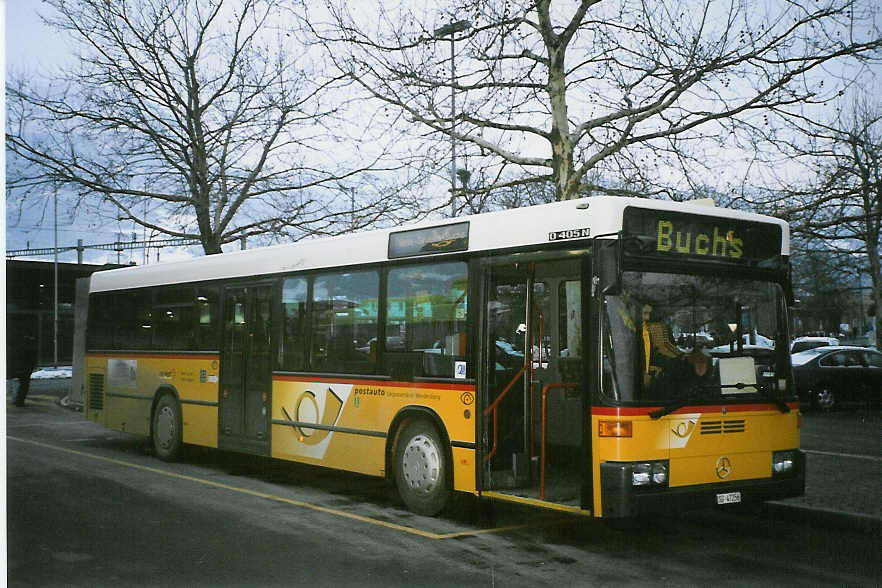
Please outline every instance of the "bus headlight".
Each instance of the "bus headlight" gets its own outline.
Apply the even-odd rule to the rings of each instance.
[[[653,461],[651,462],[640,462],[631,464],[631,482],[633,487],[648,486],[663,486],[667,484],[668,478],[668,461]]]
[[[783,475],[791,473],[794,471],[794,451],[777,451],[772,453],[772,469],[773,475]]]
[[[668,464],[664,461],[660,461],[652,463],[652,478],[653,484],[660,485],[667,484],[668,476]]]
[[[632,486],[645,486],[650,484],[651,476],[651,463],[637,463],[632,466]]]

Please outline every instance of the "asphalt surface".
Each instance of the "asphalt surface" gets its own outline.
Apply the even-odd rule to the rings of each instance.
[[[832,526],[862,530],[882,539],[882,445],[879,441],[882,430],[882,415],[878,408],[868,411],[863,407],[854,407],[828,414],[806,413],[801,434],[801,447],[806,454],[807,466],[806,491],[801,497],[767,503],[766,507],[771,515],[792,520],[805,520],[820,526]]]
[[[879,410],[857,407],[830,414],[805,413],[800,445],[807,456],[807,472],[805,496],[766,503],[765,510],[769,517],[803,522],[814,526],[843,528],[863,531],[882,539],[882,500],[879,495],[882,484],[882,446],[879,442],[882,425],[882,414]],[[78,406],[69,402],[70,379],[33,379],[27,405],[56,405],[78,411]],[[17,382],[7,380],[6,411],[25,410],[12,405]]]

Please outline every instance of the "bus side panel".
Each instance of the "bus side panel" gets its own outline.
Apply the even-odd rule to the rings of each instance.
[[[145,391],[143,385],[146,373],[142,359],[131,355],[103,354],[87,354],[86,363],[87,409],[87,417],[113,430],[149,436],[149,426],[151,398]]]
[[[151,412],[156,393],[163,387],[175,391],[181,404],[184,443],[217,448],[218,410],[218,356],[197,354],[88,354],[86,361],[86,384],[87,396],[85,407],[87,418],[116,430],[149,436]],[[102,379],[103,393],[100,402],[97,394],[98,381]]]
[[[214,448],[218,448],[218,405],[211,406],[188,404],[184,403],[182,407],[183,435],[183,442],[190,444]]]
[[[471,448],[453,447],[452,449],[454,482],[453,485],[454,490],[477,494],[476,465],[476,450]]]
[[[475,431],[473,386],[379,381],[309,380],[302,378],[279,377],[273,380],[273,406],[272,456],[286,459],[379,476],[385,475],[385,446],[391,424],[398,413],[408,407],[421,407],[437,414],[441,419],[452,444],[454,489],[475,492],[474,448]],[[311,428],[308,424],[317,424],[320,428]]]
[[[147,391],[157,391],[164,386],[169,386],[176,390],[181,404],[184,443],[214,448],[218,445],[219,355],[205,355],[177,356],[158,357],[146,363],[146,374],[150,378],[147,383]]]
[[[105,410],[106,402],[105,394],[106,384],[106,357],[85,353],[83,375],[83,388],[84,392],[83,407],[84,415],[87,419],[107,427]]]

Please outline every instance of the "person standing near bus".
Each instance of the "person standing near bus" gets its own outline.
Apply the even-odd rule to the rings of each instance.
[[[16,407],[25,407],[25,400],[29,391],[31,375],[37,363],[37,350],[36,339],[32,336],[26,335],[19,340],[19,344],[10,349],[7,344],[7,357],[11,359],[11,365],[8,364],[9,376],[18,379],[18,383],[16,395],[14,402]]]

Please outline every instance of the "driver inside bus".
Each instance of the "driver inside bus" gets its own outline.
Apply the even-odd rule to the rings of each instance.
[[[668,382],[682,382],[694,375],[703,376],[706,372],[705,358],[700,352],[689,354],[682,352],[671,340],[669,327],[660,321],[653,313],[653,306],[646,302],[642,307],[642,363],[644,388],[663,378]]]
[[[666,326],[653,315],[653,306],[647,303],[642,305],[642,318],[641,322],[642,342],[641,349],[643,373],[643,384],[647,387],[661,375],[672,362],[679,360],[682,354],[678,348],[670,341]]]

